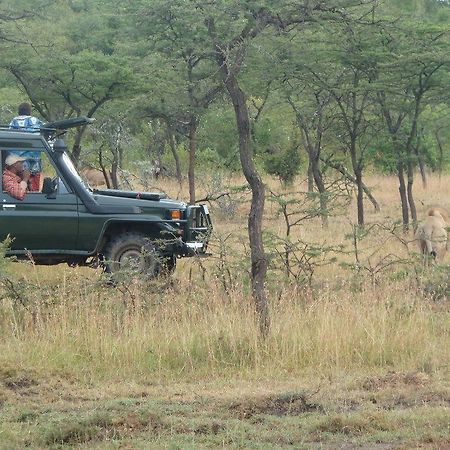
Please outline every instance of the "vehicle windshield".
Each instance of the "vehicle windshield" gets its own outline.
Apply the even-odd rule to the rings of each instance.
[[[92,192],[93,190],[89,185],[89,183],[81,177],[73,163],[67,153],[63,153],[63,161],[66,166],[70,171],[73,176],[76,177],[79,182],[83,185],[90,191]]]

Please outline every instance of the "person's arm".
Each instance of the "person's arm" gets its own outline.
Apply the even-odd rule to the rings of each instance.
[[[28,181],[25,174],[23,181],[18,182],[13,178],[6,176],[3,177],[3,189],[11,196],[21,201],[25,198],[27,190],[28,185]],[[29,174],[28,177],[29,180]]]

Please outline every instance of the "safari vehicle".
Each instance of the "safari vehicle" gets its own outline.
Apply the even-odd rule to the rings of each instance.
[[[39,191],[27,193],[23,200],[18,200],[6,192],[4,183],[1,195],[0,222],[0,241],[9,237],[13,239],[7,256],[12,255],[18,258],[31,258],[37,264],[49,265],[58,264],[103,266],[106,271],[114,273],[123,269],[129,269],[150,277],[156,276],[164,270],[173,271],[178,257],[201,256],[207,255],[207,246],[212,227],[207,205],[192,205],[169,199],[164,193],[136,192],[113,190],[93,190],[79,175],[67,152],[67,148],[61,136],[70,128],[91,123],[92,119],[82,117],[47,124],[36,132],[14,131],[0,128],[0,146],[2,173],[5,169],[5,159],[9,152],[17,150],[39,152],[42,169]]]

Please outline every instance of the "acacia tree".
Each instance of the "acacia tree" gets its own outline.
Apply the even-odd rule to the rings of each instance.
[[[127,8],[134,20],[137,14],[137,29],[130,32],[137,32],[140,45],[139,52],[145,47],[146,56],[141,66],[142,74],[151,74],[151,79],[143,80],[141,86],[148,94],[146,109],[150,116],[164,119],[170,134],[175,130],[187,138],[189,149],[188,181],[190,203],[195,203],[196,197],[195,174],[196,156],[198,144],[198,130],[205,112],[223,89],[223,85],[217,75],[217,69],[211,60],[209,48],[204,45],[205,33],[204,25],[198,22],[198,15],[195,5],[191,7],[183,2],[170,2],[160,0],[152,2],[150,9],[146,1],[135,2]]]
[[[27,0],[21,0],[17,1],[11,0],[6,0],[1,2],[0,20],[0,50],[2,54],[2,62],[0,62],[0,68],[4,68],[4,62],[8,60],[8,55],[21,47],[29,47],[33,44],[28,34],[26,24],[30,22],[36,15],[40,15],[45,9],[52,6],[53,1],[39,0],[35,1]],[[5,103],[3,98],[2,110],[7,114],[2,120],[4,124],[11,120],[11,114],[17,113],[13,104],[23,101],[23,96],[15,94],[17,90],[10,81],[10,74],[6,71],[2,71],[1,77],[2,81],[2,87],[7,86],[12,89],[14,100],[11,98]]]
[[[399,182],[399,191],[401,203],[403,226],[406,232],[409,226],[409,217],[416,224],[417,214],[413,191],[414,171],[417,164],[421,162],[420,147],[418,143],[420,131],[420,119],[423,111],[430,102],[436,103],[435,93],[441,97],[442,92],[440,76],[449,68],[448,54],[448,39],[441,28],[427,24],[420,24],[415,21],[399,22],[384,30],[385,39],[381,48],[384,53],[383,63],[378,71],[378,89],[377,98],[380,110],[392,147],[396,160],[396,169]]]
[[[47,12],[45,17],[36,16],[26,20],[26,42],[33,45],[23,44],[19,52],[15,49],[10,51],[0,64],[10,72],[16,79],[20,88],[24,91],[44,120],[50,121],[65,117],[85,115],[91,117],[106,103],[123,95],[131,89],[132,71],[125,62],[125,56],[115,53],[115,45],[110,28],[95,6],[74,11],[66,2],[59,1],[57,14],[52,8]],[[81,141],[86,128],[81,126],[76,132],[72,149],[73,161],[78,162],[81,151]],[[93,30],[88,35],[87,30]]]
[[[376,57],[373,53],[373,40],[374,30],[372,24],[356,24],[350,27],[345,26],[342,32],[342,44],[340,49],[339,68],[339,75],[334,84],[327,86],[336,103],[339,113],[337,133],[337,137],[341,139],[344,145],[344,149],[349,155],[357,189],[357,218],[359,226],[364,226],[365,221],[364,212],[364,190],[363,175],[367,162],[367,150],[376,136],[378,124],[373,112],[374,98],[373,80],[375,75],[374,68]]]
[[[312,93],[312,104],[314,111],[307,111],[305,105],[303,107],[294,101],[292,97],[288,97],[288,101],[291,105],[295,113],[297,124],[301,132],[303,146],[308,156],[308,181],[311,177],[319,193],[320,211],[323,225],[328,226],[327,197],[327,190],[325,184],[322,168],[321,156],[323,145],[323,140],[327,125],[326,122],[327,116],[325,111],[330,103],[330,97],[329,93],[319,88],[317,91]],[[311,181],[308,185],[309,190],[312,191]]]
[[[282,90],[293,110],[308,158],[308,177],[310,189],[313,182],[319,192],[322,212],[326,214],[326,198],[327,194],[323,176],[322,165],[330,166],[341,172],[344,177],[356,185],[357,195],[358,223],[364,225],[364,199],[366,195],[378,211],[379,206],[363,182],[363,175],[367,160],[366,155],[368,147],[373,139],[376,122],[373,112],[373,72],[374,58],[372,41],[375,34],[374,26],[370,21],[372,14],[353,17],[344,14],[331,23],[327,23],[327,27],[320,21],[308,25],[301,35],[294,35],[280,51],[279,61],[286,61],[281,66],[279,78],[282,82]],[[347,171],[343,163],[330,161],[330,153],[326,158],[322,153],[325,146],[329,148],[333,156],[340,152],[339,159],[350,160],[352,175]],[[296,59],[297,53],[303,56]]]
[[[18,44],[32,44],[22,27],[26,20],[34,17],[45,11],[54,4],[56,0],[39,0],[35,1],[29,0],[3,0],[1,4],[0,23],[0,40],[6,49],[13,47]]]
[[[265,188],[260,176],[253,162],[251,131],[246,95],[240,84],[238,76],[244,64],[250,41],[263,32],[266,28],[270,26],[286,30],[288,26],[301,27],[305,23],[316,19],[316,15],[325,14],[325,19],[337,12],[336,5],[325,4],[321,2],[308,2],[304,4],[282,5],[277,2],[271,2],[270,6],[264,5],[249,5],[248,10],[243,13],[231,9],[232,16],[224,23],[224,18],[210,12],[206,16],[205,22],[214,47],[216,60],[224,82],[234,107],[239,138],[239,148],[241,164],[244,175],[251,188],[252,194],[252,200],[248,223],[252,267],[251,276],[253,294],[260,322],[260,328],[263,335],[267,334],[270,324],[267,301],[264,285],[267,269],[267,260],[264,250],[262,235],[262,224],[265,196]],[[237,27],[230,27],[231,19],[238,20]],[[234,31],[230,37],[229,28]]]
[[[186,110],[190,144],[191,164],[193,169],[196,132],[199,122],[199,107],[205,108],[214,98],[221,89],[226,88],[232,99],[236,114],[239,137],[240,158],[244,174],[252,189],[252,203],[249,218],[249,230],[252,266],[251,273],[252,286],[262,334],[266,335],[269,328],[269,317],[264,285],[267,268],[267,261],[264,251],[262,239],[262,217],[264,206],[264,185],[253,163],[251,145],[249,117],[246,102],[246,97],[239,85],[237,76],[245,59],[248,40],[260,33],[268,23],[261,20],[262,16],[255,17],[252,5],[241,6],[225,0],[213,5],[198,1],[187,3],[183,1],[151,3],[143,0],[135,3],[128,10],[139,16],[140,21],[151,25],[148,36],[153,36],[154,44],[149,46],[152,50],[161,42],[165,49],[157,51],[170,61],[175,69],[182,63],[185,76],[180,80],[180,71],[169,71],[169,81],[172,91],[159,96],[166,105],[167,98],[173,103],[179,102],[185,108],[178,106],[178,111]],[[200,74],[194,80],[194,70],[199,70]],[[191,201],[195,191],[191,187],[190,192]],[[177,81],[172,79],[174,73],[179,76]],[[179,89],[184,84],[185,90]],[[237,51],[239,56],[234,60]],[[158,31],[156,37],[153,31]],[[179,87],[173,90],[173,86]]]
[[[147,34],[154,42],[145,41],[152,50],[159,43],[170,46],[168,52],[157,52],[167,58],[175,67],[179,62],[179,52],[184,51],[184,61],[199,62],[193,67],[208,67],[211,62],[215,63],[215,70],[207,76],[195,80],[197,85],[206,85],[206,81],[216,80],[215,75],[219,73],[222,85],[226,90],[234,107],[239,143],[239,153],[242,170],[252,192],[252,197],[248,223],[248,229],[251,252],[251,283],[261,332],[264,337],[269,329],[270,321],[265,286],[267,263],[262,236],[262,225],[265,197],[265,187],[254,163],[249,114],[247,102],[248,96],[239,78],[242,69],[252,70],[246,66],[250,43],[270,27],[287,31],[288,27],[301,28],[304,23],[316,20],[319,14],[326,20],[348,17],[344,7],[372,3],[372,0],[351,1],[337,0],[332,2],[314,1],[288,3],[280,1],[248,1],[240,4],[230,0],[221,0],[217,2],[206,2],[195,0],[188,2],[178,0],[171,2],[169,7],[166,2],[150,2],[146,0],[138,0],[125,8],[136,21],[148,21],[148,17],[155,17],[154,11],[166,11],[164,29],[155,24],[159,35]],[[186,37],[191,48],[186,45]],[[177,91],[179,101],[181,91]],[[159,97],[171,98],[167,95]],[[191,107],[196,106],[188,102]]]

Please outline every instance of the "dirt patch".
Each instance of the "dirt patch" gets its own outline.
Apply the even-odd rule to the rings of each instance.
[[[398,394],[387,399],[380,399],[375,402],[379,407],[387,410],[402,409],[406,409],[425,405],[432,406],[441,406],[446,407],[450,406],[450,395],[446,392],[416,392]]]
[[[265,397],[248,399],[234,403],[230,406],[230,410],[235,411],[240,418],[247,419],[259,414],[263,414],[279,416],[295,416],[310,412],[322,412],[324,408],[320,405],[310,401],[311,396],[303,393],[287,393],[280,395],[273,395]]]
[[[84,444],[93,441],[102,441],[121,438],[122,437],[145,431],[149,431],[153,434],[158,435],[167,430],[171,429],[171,425],[158,415],[149,413],[141,415],[136,413],[131,413],[115,417],[105,413],[101,413],[82,420],[67,421],[63,424],[58,424],[53,428],[48,431],[44,437],[44,442],[46,445],[79,444]]]
[[[31,376],[27,374],[21,374],[23,375],[12,376],[4,379],[3,382],[4,386],[9,389],[14,391],[18,391],[30,388],[39,384],[37,380],[36,380]]]
[[[409,372],[405,373],[401,372],[388,372],[386,375],[377,377],[371,377],[367,378],[363,381],[362,386],[365,390],[379,390],[391,386],[395,387],[400,385],[422,387],[430,383],[430,379],[427,374],[420,372]]]
[[[335,416],[327,417],[316,427],[316,431],[322,433],[341,434],[351,436],[359,436],[380,431],[387,431],[391,429],[392,425],[384,416],[377,414],[371,414],[373,415],[361,416]]]
[[[327,442],[327,449],[330,450],[403,450],[398,443],[394,444],[392,443],[372,443],[368,444],[368,443],[363,444],[351,443],[329,444]],[[324,447],[321,444],[320,448]]]
[[[160,415],[152,413],[138,414],[133,412],[124,416],[113,419],[109,425],[114,428],[122,432],[132,432],[146,430],[150,430],[157,434],[168,427],[168,425],[164,419]]]
[[[224,430],[225,428],[224,424],[214,421],[216,422],[202,424],[195,427],[192,431],[196,434],[213,434],[215,435]]]
[[[427,439],[423,442],[417,444],[417,448],[428,450],[450,450],[450,444],[449,440],[429,438],[431,439]],[[406,446],[400,449],[401,450],[407,450]]]
[[[40,385],[36,374],[33,370],[19,369],[8,367],[7,366],[0,369],[0,386],[6,387],[5,392],[16,392],[21,395],[27,395],[31,394],[30,388]]]

